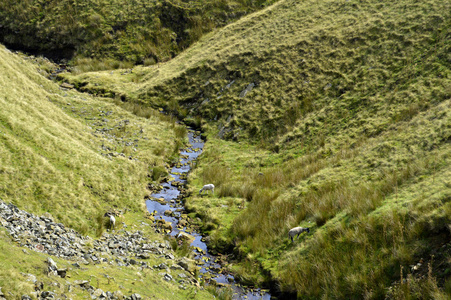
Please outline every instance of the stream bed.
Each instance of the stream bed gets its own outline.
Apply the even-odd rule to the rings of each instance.
[[[179,163],[171,169],[169,175],[172,179],[161,184],[163,189],[158,192],[151,195],[150,199],[146,201],[146,205],[149,212],[154,216],[156,221],[163,219],[167,222],[171,222],[172,228],[169,234],[172,236],[178,236],[187,234],[192,237],[190,246],[194,247],[197,254],[195,258],[200,264],[200,276],[209,280],[214,280],[218,286],[229,286],[234,290],[233,299],[262,299],[267,300],[271,299],[271,295],[266,291],[259,289],[244,288],[235,282],[235,278],[231,275],[222,273],[222,268],[216,256],[210,254],[201,234],[182,226],[178,226],[181,215],[184,211],[183,202],[179,188],[186,184],[186,178],[191,168],[191,166],[202,152],[204,145],[200,135],[193,130],[188,131],[189,146],[181,150],[180,154],[181,158]],[[159,199],[158,201],[153,199]]]

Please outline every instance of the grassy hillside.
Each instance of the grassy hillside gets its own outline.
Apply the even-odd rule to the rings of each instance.
[[[55,58],[73,59],[72,64],[83,70],[116,68],[136,64],[153,64],[170,59],[194,42],[205,33],[233,21],[274,1],[269,0],[249,1],[217,1],[205,0],[199,1],[161,0],[155,1],[145,0],[125,1],[121,0],[79,1],[66,0],[62,1],[13,1],[5,0],[0,3],[0,42],[14,48],[49,55]]]
[[[53,67],[46,59],[16,55],[0,45],[0,181],[0,199],[38,216],[50,214],[57,223],[61,223],[83,234],[96,238],[105,231],[103,213],[114,208],[124,213],[117,218],[118,228],[123,229],[122,221],[132,230],[140,230],[142,235],[152,241],[163,241],[163,236],[155,233],[144,217],[144,197],[150,193],[147,185],[157,183],[160,177],[165,175],[166,163],[174,160],[186,136],[186,130],[168,117],[150,109],[122,108],[111,99],[102,99],[63,88],[42,76]],[[68,275],[65,279],[46,275],[46,260],[49,255],[26,249],[0,226],[0,283],[1,291],[7,299],[20,299],[23,294],[33,295],[35,288],[34,283],[27,276],[34,276],[44,284],[45,289],[75,299],[90,297],[88,291],[77,288],[68,291],[68,284],[74,286],[75,280],[88,280],[95,288],[113,292],[120,289],[126,296],[139,292],[144,298],[153,296],[164,299],[191,298],[195,292],[200,299],[211,299],[213,295],[190,285],[186,290],[180,289],[177,283],[167,283],[156,271],[136,267],[120,267],[115,264],[89,264],[77,269],[72,265],[75,261],[67,261],[53,257],[59,267],[68,269]],[[150,265],[166,262],[165,258],[151,258],[146,262]],[[5,221],[0,217],[1,225]]]
[[[177,137],[174,123],[162,122],[163,117],[159,117],[157,112],[148,109],[148,118],[138,117],[114,104],[113,101],[102,101],[85,94],[61,88],[38,73],[35,65],[9,53],[6,49],[1,48],[1,85],[0,100],[3,108],[0,113],[1,149],[1,183],[0,198],[32,212],[53,211],[61,222],[82,232],[92,232],[96,215],[106,209],[127,207],[135,211],[142,209],[144,196],[151,191],[145,189],[153,172],[152,166],[164,168],[164,161],[176,154],[176,147],[180,145],[184,137]],[[158,140],[154,137],[158,134]]]
[[[190,179],[193,193],[186,205],[203,219],[203,229],[211,235],[211,247],[220,251],[232,251],[238,261],[230,266],[245,283],[263,283],[273,280],[280,291],[303,298],[444,298],[451,293],[449,275],[451,172],[450,164],[451,108],[451,7],[448,1],[429,0],[421,2],[406,0],[393,2],[367,1],[295,1],[285,0],[246,17],[204,37],[176,58],[157,67],[136,67],[127,74],[99,72],[65,77],[81,89],[100,94],[122,95],[123,100],[173,110],[187,120],[203,126],[208,138],[204,155]],[[288,230],[296,226],[310,227],[312,232],[293,243],[287,239]],[[214,183],[217,187],[213,197],[199,197],[196,192],[205,183]],[[421,268],[413,268],[421,260]]]

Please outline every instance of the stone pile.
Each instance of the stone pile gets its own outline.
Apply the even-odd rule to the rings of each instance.
[[[12,204],[7,204],[0,200],[0,224],[6,228],[11,235],[13,239],[21,245],[30,249],[70,260],[77,260],[83,263],[90,262],[96,263],[103,262],[109,262],[113,257],[119,265],[137,264],[131,260],[125,258],[133,255],[140,259],[148,259],[151,254],[163,256],[167,259],[174,259],[168,240],[163,243],[155,241],[151,242],[147,238],[143,237],[140,231],[133,232],[125,231],[121,235],[105,233],[100,239],[94,240],[88,236],[83,236],[72,229],[66,228],[63,224],[54,222],[51,216],[37,216],[21,210]]]
[[[7,204],[0,199],[0,225],[6,228],[14,241],[24,247],[68,260],[76,261],[72,265],[77,268],[84,264],[98,264],[103,262],[120,266],[133,266],[161,270],[161,266],[149,266],[145,260],[154,255],[172,262],[171,269],[183,269],[189,273],[193,274],[192,265],[185,264],[183,259],[176,260],[169,242],[149,241],[140,231],[132,232],[121,229],[119,234],[104,233],[99,239],[95,240],[88,236],[83,236],[72,229],[66,228],[62,223],[55,223],[52,217],[48,214],[44,216],[37,216],[19,209],[12,204]],[[90,293],[92,299],[119,299],[123,297],[113,297],[113,293],[96,290],[87,284],[86,288]],[[67,269],[58,269],[52,258],[48,258],[48,273],[65,278]],[[182,288],[186,284],[197,284],[197,280],[189,276],[189,280],[178,280]],[[160,274],[164,280],[170,281],[175,280],[169,273]],[[134,294],[124,299],[140,299],[139,294]],[[44,290],[40,294],[41,299],[53,298],[46,295]]]

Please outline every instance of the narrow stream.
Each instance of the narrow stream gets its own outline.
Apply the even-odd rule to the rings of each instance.
[[[186,183],[186,177],[191,168],[191,163],[193,163],[202,152],[204,144],[200,136],[193,130],[188,131],[189,147],[180,151],[181,156],[180,163],[171,169],[170,174],[172,180],[162,183],[163,189],[159,192],[151,195],[151,199],[164,199],[164,201],[148,200],[146,202],[147,208],[150,213],[153,213],[156,220],[161,219],[172,223],[171,237],[179,235],[181,231],[193,236],[194,238],[190,245],[196,249],[197,257],[194,259],[202,261],[200,273],[202,278],[208,273],[210,278],[222,285],[228,285],[232,287],[234,292],[233,299],[260,299],[269,300],[272,295],[260,289],[246,289],[238,285],[232,275],[218,273],[223,268],[216,262],[218,258],[209,253],[206,244],[202,241],[202,237],[198,232],[190,231],[185,227],[182,230],[177,227],[181,214],[184,210],[183,203],[179,198],[180,192],[178,188]],[[169,217],[167,211],[172,211]]]

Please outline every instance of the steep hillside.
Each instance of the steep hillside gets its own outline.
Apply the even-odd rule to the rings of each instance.
[[[97,297],[107,291],[121,297],[138,293],[144,297],[156,297],[164,299],[186,299],[195,294],[202,299],[211,299],[213,295],[189,284],[191,274],[182,274],[186,280],[182,289],[179,282],[165,280],[151,267],[163,263],[170,266],[178,254],[162,236],[156,233],[144,214],[144,197],[150,194],[149,185],[158,183],[161,175],[165,175],[166,163],[175,160],[186,137],[186,129],[174,123],[171,118],[149,109],[133,108],[134,114],[120,107],[111,99],[100,99],[60,86],[42,76],[54,68],[48,60],[14,54],[0,44],[0,279],[0,299],[22,299],[26,295],[41,299],[49,295],[55,298],[85,299],[97,293]],[[130,253],[131,245],[142,245],[144,241],[159,249],[159,255],[148,255],[139,260],[136,253]],[[106,211],[116,211],[116,231],[106,233]],[[57,265],[60,276],[49,271],[47,262],[50,257]],[[186,272],[180,268],[171,274],[175,277]],[[168,261],[162,253],[169,255],[173,261]],[[120,249],[127,243],[126,251]]]
[[[230,267],[245,283],[271,284],[276,290],[303,298],[439,298],[451,294],[449,250],[450,246],[451,152],[451,4],[447,1],[430,0],[421,2],[409,0],[387,2],[373,1],[297,1],[285,0],[246,17],[204,37],[176,58],[159,66],[134,68],[126,73],[90,73],[64,77],[82,90],[121,97],[122,101],[162,107],[173,111],[186,120],[202,126],[209,138],[203,157],[190,179],[193,193],[186,204],[202,218],[204,231],[210,233],[210,246],[219,251],[232,253],[236,260]],[[288,229],[296,226],[310,227],[310,232],[293,243],[287,238]],[[196,192],[206,182],[217,185],[214,196],[200,197]]]
[[[141,210],[144,204],[142,200],[146,194],[147,175],[152,173],[148,166],[164,166],[164,160],[174,154],[175,142],[175,134],[170,123],[161,122],[157,114],[150,111],[149,118],[138,118],[127,111],[120,109],[111,101],[100,101],[90,96],[61,88],[38,73],[35,66],[1,48],[1,85],[0,100],[3,107],[0,114],[2,161],[0,176],[2,183],[0,198],[6,201],[10,201],[22,208],[34,212],[53,211],[61,222],[83,232],[92,232],[96,216],[103,209],[128,207],[132,210]],[[160,142],[153,138],[158,133]]]
[[[218,1],[204,0],[200,1],[162,0],[155,1],[145,0],[123,1],[125,0],[77,1],[68,0],[60,1],[15,1],[5,0],[0,3],[0,42],[12,48],[43,54],[58,59],[73,59],[71,64],[77,66],[76,70],[104,69],[122,67],[135,64],[153,64],[170,59],[197,40],[205,33],[222,26],[275,1],[272,0],[246,1]]]

